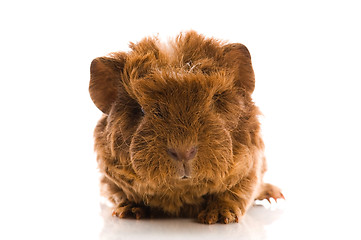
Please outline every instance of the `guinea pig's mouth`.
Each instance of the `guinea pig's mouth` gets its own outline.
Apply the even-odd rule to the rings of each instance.
[[[178,165],[178,171],[177,178],[181,180],[186,180],[191,178],[191,165],[188,163],[183,163]]]

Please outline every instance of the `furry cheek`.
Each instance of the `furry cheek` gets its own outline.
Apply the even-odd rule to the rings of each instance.
[[[144,180],[151,181],[156,183],[156,185],[161,185],[177,173],[176,167],[171,163],[171,159],[167,155],[166,148],[166,141],[159,136],[159,134],[156,134],[157,131],[148,121],[144,120],[139,126],[132,139],[129,150],[131,159],[131,163],[135,172],[139,178]]]
[[[222,181],[227,175],[233,163],[232,140],[231,136],[229,132],[221,122],[220,120],[213,119],[213,122],[210,118],[208,121],[201,129],[199,137],[202,143],[199,150],[199,155],[200,157],[194,166],[195,170],[198,174],[197,173],[197,178],[201,181],[217,183],[221,183]]]

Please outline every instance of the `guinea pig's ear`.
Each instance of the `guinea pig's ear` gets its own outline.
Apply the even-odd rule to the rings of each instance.
[[[233,68],[235,74],[235,78],[236,84],[247,92],[252,93],[255,87],[255,79],[254,72],[252,66],[251,57],[247,47],[242,44],[238,43],[230,44],[224,46],[224,59],[226,63],[229,67]]]
[[[120,90],[121,84],[121,73],[124,67],[126,55],[125,53],[115,53],[108,57],[102,57],[96,58],[92,61],[90,69],[90,76],[89,91],[91,98],[96,106],[104,113],[109,113],[110,108],[112,104],[117,98]]]

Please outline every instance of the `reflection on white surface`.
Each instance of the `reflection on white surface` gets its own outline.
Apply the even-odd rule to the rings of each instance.
[[[282,216],[283,210],[279,209],[267,208],[262,205],[256,205],[249,210],[247,214],[240,223],[228,224],[222,224],[206,225],[198,223],[195,219],[143,219],[139,220],[129,219],[120,219],[111,215],[111,208],[104,204],[101,204],[101,215],[104,221],[103,229],[100,234],[100,239],[103,240],[128,239],[186,239],[199,239],[204,236],[207,239],[220,239],[221,236],[224,239],[267,239],[267,233],[264,226],[271,224]]]
[[[111,208],[104,204],[100,204],[100,217],[103,225],[99,233],[99,239],[103,240],[130,239],[183,239],[241,239],[252,240],[275,239],[279,240],[300,239],[361,239],[361,235],[358,231],[358,222],[351,216],[360,209],[356,206],[343,206],[341,209],[337,208],[337,199],[329,202],[312,200],[308,201],[294,196],[289,196],[290,200],[285,201],[281,200],[277,203],[273,202],[269,204],[265,201],[257,201],[257,205],[252,206],[240,223],[206,225],[198,223],[195,219],[143,219],[139,220],[127,219],[121,219],[111,216]],[[322,194],[318,197],[324,197]]]

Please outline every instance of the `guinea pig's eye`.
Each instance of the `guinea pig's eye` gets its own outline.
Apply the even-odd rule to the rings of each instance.
[[[157,104],[157,106],[156,104],[152,110],[152,114],[157,117],[159,118],[163,118],[164,116],[162,111],[161,110],[160,106]]]
[[[163,114],[159,111],[155,111],[157,110],[153,111],[153,115],[159,118],[163,118]]]
[[[145,112],[143,108],[144,107],[141,107],[141,111],[144,117],[145,114]]]
[[[219,93],[217,93],[213,95],[212,99],[215,101],[217,101],[219,98],[221,94]]]
[[[215,93],[212,98],[214,100],[212,101],[218,102],[222,100],[226,95],[228,93],[224,92],[218,92],[220,93]]]
[[[229,92],[225,91],[223,92],[219,92],[215,94],[214,94],[212,98],[217,109],[221,109],[225,108],[225,107],[227,100],[228,95],[229,97]]]

